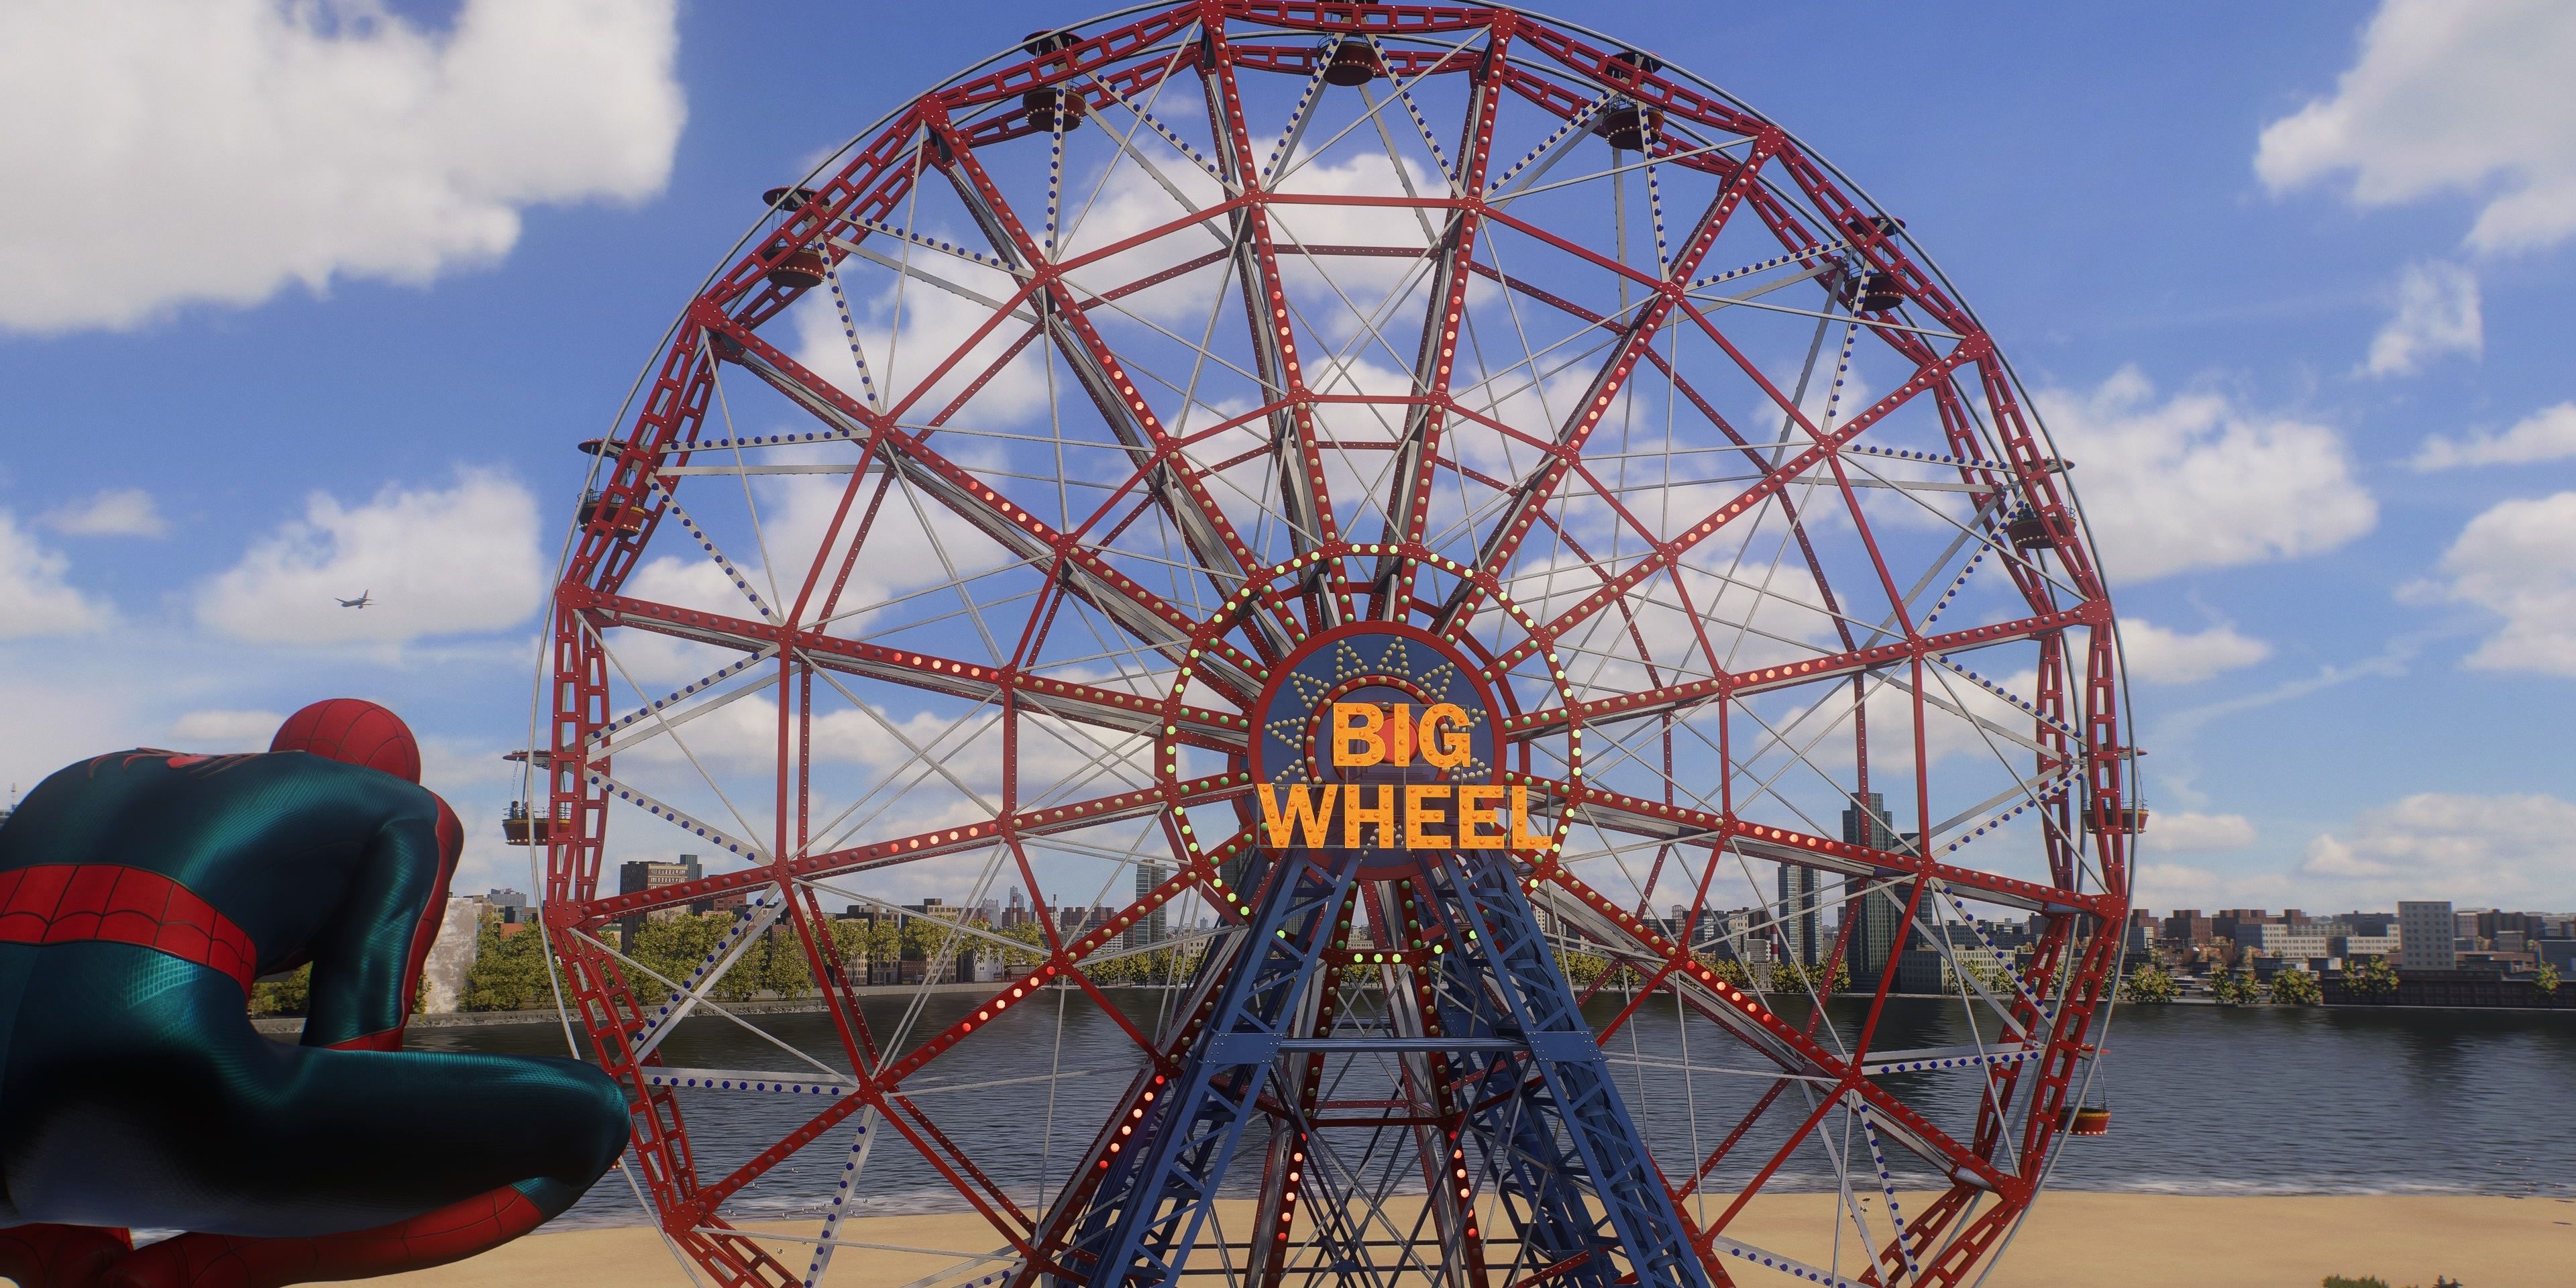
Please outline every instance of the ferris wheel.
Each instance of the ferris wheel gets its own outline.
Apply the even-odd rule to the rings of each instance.
[[[1510,9],[1207,0],[1050,30],[907,101],[801,183],[767,193],[758,224],[682,311],[626,420],[601,441],[555,607],[536,790],[512,837],[545,847],[544,919],[575,1028],[636,1102],[636,1184],[694,1272],[728,1287],[858,1282],[849,1248],[917,1283],[1963,1284],[1991,1264],[2069,1137],[2108,1122],[2087,1100],[2128,905],[2128,847],[2142,823],[2109,600],[2064,472],[1995,345],[1904,226],[1772,121],[1641,49]],[[677,967],[641,950],[655,921],[695,915],[722,929]],[[872,1236],[853,1217],[958,1212],[936,1246]]]

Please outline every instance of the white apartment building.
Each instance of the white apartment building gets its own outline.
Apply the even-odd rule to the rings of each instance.
[[[2264,954],[2294,960],[2331,956],[2332,924],[2313,922],[2297,927],[2268,923],[2255,927],[2260,937],[2255,947]]]

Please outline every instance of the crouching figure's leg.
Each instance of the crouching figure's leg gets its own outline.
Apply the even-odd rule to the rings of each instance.
[[[235,1159],[246,1199],[266,1195],[258,1220],[206,1226],[120,1257],[95,1282],[105,1288],[270,1288],[300,1282],[354,1279],[432,1266],[468,1257],[517,1237],[568,1208],[619,1157],[630,1123],[623,1095],[606,1075],[574,1061],[450,1053],[388,1053],[276,1048],[297,1066],[291,1077],[269,1087],[240,1140],[253,1154]]]

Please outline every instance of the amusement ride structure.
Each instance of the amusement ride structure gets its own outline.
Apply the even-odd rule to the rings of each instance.
[[[595,464],[558,591],[530,796],[510,835],[544,848],[543,922],[581,1044],[635,1099],[634,1187],[702,1283],[812,1288],[866,1212],[957,1210],[990,1227],[918,1284],[1964,1284],[1992,1263],[2067,1139],[2108,1122],[2087,1097],[2110,997],[2139,807],[2109,600],[2058,459],[1992,340],[1896,219],[1770,120],[1642,50],[1508,8],[1203,0],[1050,30],[907,101],[800,184],[769,192],[759,224],[686,306]],[[645,959],[637,928],[695,911],[724,927],[685,972]]]

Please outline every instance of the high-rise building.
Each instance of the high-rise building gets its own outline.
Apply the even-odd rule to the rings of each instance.
[[[1122,935],[1122,943],[1129,948],[1143,947],[1167,939],[1167,914],[1165,905],[1158,905]],[[1153,862],[1138,862],[1134,874],[1134,895],[1139,901],[1149,895],[1169,877],[1169,868]]]
[[[676,862],[628,861],[621,864],[619,871],[619,894],[632,894],[700,879],[703,875],[699,856],[682,854]],[[640,913],[621,918],[621,943],[625,950],[632,954],[640,930],[648,915]],[[656,919],[681,915],[683,908],[657,909],[648,916]]]
[[[2402,901],[2398,903],[2399,970],[2449,970],[2455,968],[2457,920],[2449,901]]]
[[[1018,887],[1012,887],[1008,893],[1008,901],[999,923],[1002,928],[1012,928],[1029,921],[1028,905],[1023,893]]]
[[[1887,883],[1876,877],[1851,876],[1845,879],[1843,916],[1852,920],[1845,951],[1853,988],[1874,989],[1887,964],[1914,938],[1908,932],[1906,910],[1912,895],[1911,883]],[[1841,813],[1842,832],[1845,843],[1890,851],[1910,848],[1907,839],[1899,836],[1886,814],[1882,794],[1870,791]]]
[[[1773,913],[1778,923],[1781,959],[1811,968],[1821,959],[1824,947],[1821,941],[1821,876],[1817,870],[1802,865],[1782,863],[1778,870],[1779,899]]]
[[[1845,878],[1843,916],[1852,922],[1844,950],[1853,988],[1873,990],[1889,961],[1902,952],[1919,936],[1909,933],[1906,911],[1913,894],[1912,882],[1889,882],[1877,877],[1854,876]]]
[[[1842,811],[1841,820],[1844,843],[1882,850],[1899,849],[1899,838],[1886,812],[1882,793],[1868,792]]]

